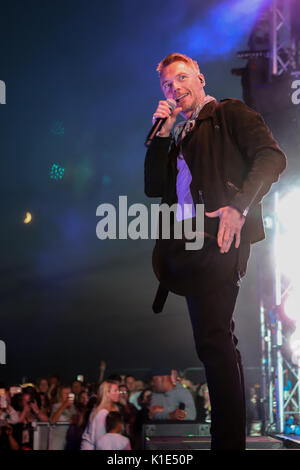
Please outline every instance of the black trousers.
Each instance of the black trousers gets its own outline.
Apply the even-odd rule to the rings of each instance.
[[[211,450],[245,450],[246,430],[246,417],[244,381],[241,356],[237,348],[238,341],[234,334],[234,327],[233,314],[239,289],[239,278],[245,274],[251,245],[247,244],[238,249],[230,248],[236,251],[236,257],[228,257],[232,266],[232,275],[221,283],[214,287],[213,269],[211,275],[204,277],[199,286],[199,294],[186,296],[198,357],[204,364],[212,409],[211,414]],[[227,257],[225,253],[219,256]]]

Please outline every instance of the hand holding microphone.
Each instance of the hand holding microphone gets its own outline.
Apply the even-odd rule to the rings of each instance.
[[[177,104],[175,100],[171,99],[159,101],[159,104],[153,116],[153,125],[151,130],[147,137],[145,144],[148,148],[156,134],[159,132],[161,137],[168,137],[175,123],[177,115],[183,110],[180,106],[176,108]]]

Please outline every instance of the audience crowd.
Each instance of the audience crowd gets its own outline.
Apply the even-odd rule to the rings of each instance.
[[[97,383],[84,382],[83,376],[79,376],[69,385],[63,384],[57,376],[39,378],[36,382],[8,387],[0,383],[0,450],[34,450],[34,429],[38,423],[44,423],[51,427],[51,440],[47,444],[48,448],[55,450],[138,450],[143,449],[142,434],[143,424],[153,420],[168,420],[173,421],[194,420],[205,423],[210,423],[210,414],[211,408],[207,384],[195,384],[179,375],[177,371],[154,372],[148,381],[139,380],[130,375],[111,375],[104,379],[106,364],[102,361],[100,367],[100,376]],[[253,415],[254,400],[252,396],[251,411]]]

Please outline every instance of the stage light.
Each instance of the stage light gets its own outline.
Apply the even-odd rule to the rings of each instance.
[[[295,231],[299,233],[300,225],[299,217],[298,217],[300,198],[300,188],[295,188],[283,197],[281,194],[281,198],[278,207],[277,216],[281,225],[283,231],[287,233],[295,232]]]
[[[50,179],[59,180],[60,180],[63,178],[65,170],[64,168],[59,165],[61,164],[53,163],[50,167],[49,173]]]
[[[265,216],[263,220],[264,224],[264,227],[267,229],[272,229],[274,224],[273,225],[273,221],[272,217],[268,216]]]
[[[300,273],[299,268],[300,262],[299,241],[300,221],[298,216],[300,200],[300,188],[295,188],[283,197],[281,197],[279,201],[276,215],[279,223],[279,232],[277,235],[276,246],[276,250],[281,272],[291,281],[294,287],[300,289]]]
[[[300,330],[299,325],[298,327],[295,331],[290,337],[289,342],[291,353],[291,358],[293,363],[298,365],[300,358]]]
[[[300,293],[299,289],[294,288],[289,294],[284,304],[284,310],[287,317],[296,322],[300,322]]]
[[[209,7],[204,14],[200,9],[199,13],[195,12],[194,18],[185,29],[184,27],[177,36],[173,45],[175,50],[184,48],[187,54],[192,56],[196,55],[201,58],[202,56],[213,58],[218,56],[223,58],[237,48],[237,46],[252,27],[264,8],[270,4],[271,0],[224,0],[218,2]]]
[[[26,214],[25,218],[23,222],[25,223],[23,224],[29,224],[31,222],[32,218],[32,214],[30,212],[26,212]]]

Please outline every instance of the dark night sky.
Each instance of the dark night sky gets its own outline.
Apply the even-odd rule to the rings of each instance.
[[[222,9],[233,2],[191,0],[142,1],[52,0],[12,0],[1,7],[0,32],[0,79],[6,83],[7,103],[0,106],[1,139],[0,144],[2,176],[1,187],[1,289],[1,339],[6,342],[8,364],[0,366],[2,380],[19,381],[23,375],[31,378],[56,372],[69,381],[79,372],[91,379],[97,378],[99,360],[105,359],[110,369],[150,368],[160,363],[176,368],[198,367],[185,301],[180,296],[170,295],[163,314],[154,316],[151,307],[157,283],[151,267],[152,240],[99,240],[96,236],[96,207],[103,202],[117,204],[119,195],[128,195],[128,204],[159,202],[145,198],[143,190],[144,141],[157,101],[162,98],[155,70],[160,59],[174,50],[193,55],[198,61],[207,81],[206,92],[219,99],[229,96],[242,99],[240,79],[231,75],[231,68],[244,66],[244,62],[235,58],[236,51],[245,48],[252,23],[232,15],[233,27],[228,36],[225,20],[222,31]],[[257,256],[254,252],[237,305],[237,329],[245,366],[259,366],[259,329],[257,275]],[[56,162],[66,169],[62,181],[49,180],[49,166]],[[23,219],[27,210],[33,214],[32,224],[24,225]],[[211,32],[210,21],[217,30]]]

